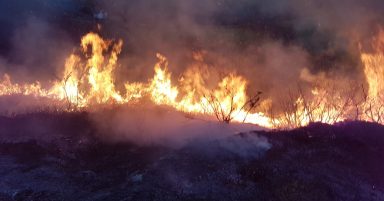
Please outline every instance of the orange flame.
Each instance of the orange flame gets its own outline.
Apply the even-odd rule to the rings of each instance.
[[[253,103],[246,93],[248,82],[244,77],[232,72],[223,77],[213,86],[208,87],[207,82],[210,75],[202,54],[194,53],[193,57],[199,63],[188,68],[177,82],[172,81],[172,75],[169,71],[167,58],[159,53],[157,55],[158,61],[154,67],[154,76],[145,83],[125,83],[125,94],[117,90],[115,84],[114,73],[118,65],[117,59],[122,49],[123,41],[105,40],[95,33],[90,32],[81,38],[81,51],[83,55],[72,54],[67,58],[60,80],[54,82],[53,86],[48,89],[43,89],[39,82],[28,84],[20,84],[12,83],[9,75],[5,74],[0,83],[0,96],[16,94],[40,96],[67,102],[69,110],[80,108],[86,108],[96,104],[109,104],[113,103],[122,104],[139,101],[144,98],[151,100],[154,104],[171,106],[179,111],[195,114],[203,114],[214,116],[223,121],[235,121],[256,124],[269,128],[280,127],[291,128],[305,125],[311,122],[319,121],[326,123],[333,123],[347,119],[347,114],[351,107],[351,99],[338,92],[334,92],[331,88],[315,84],[310,94],[299,93],[286,99],[291,101],[283,104],[285,111],[275,114],[270,113],[273,104],[271,99],[266,99],[260,102],[260,107],[265,109],[264,113],[248,109],[249,103],[253,108],[258,100]],[[360,119],[382,122],[384,115],[384,109],[381,110],[384,99],[378,100],[384,89],[384,47],[384,32],[380,32],[379,36],[375,41],[375,53],[362,53],[361,57],[368,86],[366,101],[355,107],[361,108],[365,111]],[[309,82],[318,81],[325,84],[326,77],[323,73],[317,77],[310,74],[308,70],[303,69],[302,75]]]
[[[367,83],[368,83],[368,92],[366,95],[366,99],[363,108],[365,112],[364,120],[373,121],[381,123],[384,123],[384,106],[383,108],[384,100],[384,94],[383,96],[384,88],[384,31],[380,30],[379,34],[373,40],[373,44],[372,44],[374,51],[373,53],[361,53],[361,59],[364,65],[364,71]]]

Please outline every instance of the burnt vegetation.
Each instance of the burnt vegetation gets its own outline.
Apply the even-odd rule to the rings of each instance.
[[[236,135],[220,140],[209,140],[199,144],[191,143],[177,149],[154,145],[144,146],[129,142],[106,141],[97,137],[97,132],[87,113],[77,112],[59,114],[45,113],[38,113],[5,117],[0,117],[0,162],[2,168],[0,172],[0,199],[5,200],[187,200],[252,200],[256,197],[261,200],[383,200],[384,177],[382,173],[384,157],[384,127],[375,123],[357,122],[338,123],[332,126],[318,123],[290,131],[257,131]],[[267,139],[271,146],[268,150],[256,146],[248,150],[247,154],[242,153],[223,147],[223,142],[242,142],[242,146],[249,147],[250,140],[256,136]]]

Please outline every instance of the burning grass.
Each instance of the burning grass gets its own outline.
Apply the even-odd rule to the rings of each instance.
[[[118,105],[143,103],[149,100],[155,104],[168,106],[192,116],[207,115],[215,116],[217,120],[228,123],[232,121],[256,124],[268,128],[294,128],[307,125],[311,122],[321,122],[331,124],[346,120],[362,120],[383,123],[384,119],[383,99],[381,95],[384,88],[382,83],[383,53],[381,48],[384,34],[380,33],[377,38],[373,40],[374,53],[362,53],[361,57],[368,86],[368,90],[362,85],[346,80],[336,80],[329,78],[324,74],[312,75],[306,68],[302,69],[301,78],[309,82],[312,88],[304,91],[299,85],[297,91],[286,90],[279,101],[273,101],[267,97],[262,97],[261,91],[247,95],[248,80],[235,72],[230,72],[223,74],[208,69],[209,65],[205,63],[203,53],[194,53],[193,58],[197,61],[181,75],[177,82],[173,80],[168,68],[169,64],[167,58],[159,53],[157,55],[158,61],[154,67],[154,76],[146,82],[125,82],[122,88],[118,88],[115,82],[114,74],[118,65],[118,56],[122,50],[123,40],[106,40],[96,33],[91,32],[85,35],[81,41],[80,53],[69,55],[60,79],[52,82],[52,86],[44,89],[39,82],[31,84],[21,84],[13,83],[9,75],[5,75],[0,85],[0,96],[23,95],[40,99],[51,99],[53,103],[41,104],[47,108],[51,107],[66,111],[91,110],[102,105]],[[213,81],[212,77],[218,77],[217,82]]]

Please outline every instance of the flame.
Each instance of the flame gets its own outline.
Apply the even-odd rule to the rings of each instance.
[[[202,114],[215,115],[221,120],[229,121],[232,120],[258,124],[270,127],[271,125],[266,117],[261,113],[250,114],[243,107],[247,100],[246,89],[247,81],[241,76],[232,73],[222,78],[214,89],[208,89],[205,85],[205,80],[209,77],[203,77],[203,74],[207,75],[206,66],[201,68],[194,66],[188,69],[179,81],[179,86],[172,83],[171,74],[168,69],[168,62],[167,58],[159,53],[157,55],[158,61],[154,67],[154,76],[146,83],[131,83],[127,82],[124,84],[126,92],[125,95],[116,90],[114,80],[114,72],[117,66],[117,60],[123,44],[121,40],[116,41],[104,40],[97,34],[91,32],[82,37],[81,42],[81,51],[85,60],[81,55],[71,54],[66,60],[60,81],[55,81],[53,86],[47,90],[42,89],[41,85],[37,82],[33,84],[20,85],[11,83],[10,76],[5,75],[0,87],[0,95],[21,94],[27,95],[32,94],[38,96],[46,96],[68,102],[68,109],[82,108],[97,104],[118,103],[127,103],[147,97],[156,104],[170,106],[180,111],[196,114]],[[203,60],[203,55],[194,52],[194,58],[202,64]],[[183,96],[178,92],[183,91]]]
[[[157,55],[156,55],[159,60],[159,62],[154,66],[155,75],[150,83],[148,91],[150,91],[151,97],[152,100],[157,104],[161,104],[174,105],[176,100],[175,100],[178,94],[178,89],[171,84],[171,75],[168,71],[168,62],[166,58],[162,55],[158,53]]]
[[[384,106],[383,108],[384,100],[384,94],[383,96],[384,88],[384,31],[380,30],[379,34],[372,41],[373,53],[361,53],[361,59],[364,65],[364,71],[367,83],[368,83],[368,93],[366,93],[366,99],[364,104],[363,109],[365,113],[364,120],[373,121],[381,123],[384,123]]]
[[[90,90],[87,97],[87,102],[105,103],[109,101],[113,101],[122,102],[123,100],[122,96],[116,91],[113,78],[113,72],[116,67],[116,63],[118,55],[121,51],[122,41],[120,40],[112,45],[110,43],[110,41],[105,41],[98,35],[94,33],[90,33],[82,38],[81,43],[82,48],[84,53],[87,53],[90,45],[93,56],[88,57],[87,63],[85,68],[89,68],[88,73],[88,82],[91,86]],[[104,58],[104,53],[111,45],[112,47],[112,51],[108,59]]]
[[[19,94],[26,95],[46,96],[47,96],[47,91],[43,90],[39,82],[36,82],[32,84],[27,84],[21,85],[12,83],[11,78],[7,73],[3,77],[2,81],[0,83],[0,96],[5,95]]]
[[[166,105],[174,108],[179,111],[191,114],[213,116],[224,122],[235,121],[256,124],[270,128],[292,128],[306,125],[311,122],[321,122],[330,124],[348,119],[349,112],[353,110],[352,98],[340,92],[340,86],[332,88],[324,83],[331,82],[324,73],[313,75],[305,67],[301,73],[300,78],[309,83],[315,83],[309,91],[296,94],[288,94],[280,105],[284,110],[277,113],[273,113],[273,106],[277,104],[267,98],[259,102],[258,94],[252,98],[247,95],[248,80],[235,72],[230,72],[219,78],[216,82],[212,81],[210,68],[204,61],[204,53],[195,51],[192,55],[196,63],[187,68],[179,80],[172,80],[172,75],[169,71],[167,58],[159,52],[156,56],[158,61],[154,66],[154,76],[146,82],[124,82],[124,91],[117,90],[114,74],[118,66],[118,56],[122,50],[123,40],[105,40],[96,33],[91,32],[81,38],[80,54],[72,54],[68,56],[59,80],[54,81],[52,87],[44,89],[39,82],[28,84],[21,84],[13,83],[9,75],[5,74],[0,82],[0,96],[17,94],[47,97],[68,103],[68,111],[80,108],[89,108],[94,105],[105,104],[128,104],[146,99],[158,105]],[[368,91],[364,101],[355,106],[359,110],[364,111],[360,118],[365,120],[383,123],[384,113],[382,93],[384,89],[384,34],[382,30],[377,38],[373,40],[375,49],[374,53],[362,53],[361,57],[368,86]]]
[[[375,97],[379,95],[384,89],[384,55],[382,51],[376,50],[376,52],[372,54],[366,53],[362,53],[361,58],[362,61],[364,65],[364,71],[366,78],[369,87],[368,94],[369,97]],[[383,39],[384,37],[384,32],[383,34]]]
[[[79,90],[79,82],[80,76],[76,69],[80,62],[80,58],[77,56],[73,54],[71,54],[67,59],[65,64],[64,75],[62,81],[56,81],[53,87],[49,90],[51,95],[55,96],[57,99],[61,99],[63,100],[65,99],[71,104],[84,106],[85,104],[83,96]]]

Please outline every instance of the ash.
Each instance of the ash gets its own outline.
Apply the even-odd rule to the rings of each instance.
[[[384,127],[373,123],[357,122],[344,122],[332,126],[318,123],[290,131],[251,131],[230,135],[223,138],[198,139],[189,141],[181,146],[174,147],[163,144],[138,144],[132,141],[110,141],[100,137],[97,127],[86,112],[72,113],[46,113],[42,112],[0,118],[0,200],[81,200],[85,201],[108,200],[247,200],[384,200]]]

